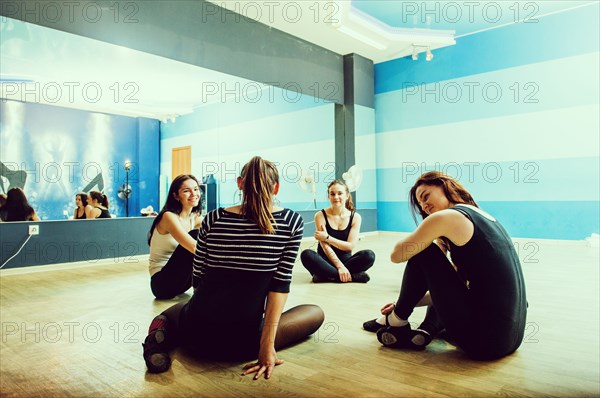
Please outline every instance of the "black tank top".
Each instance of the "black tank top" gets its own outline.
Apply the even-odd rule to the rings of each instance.
[[[344,230],[333,229],[330,225],[328,221],[327,215],[324,209],[320,210],[324,215],[327,233],[332,237],[347,242],[352,225],[354,215],[354,211],[352,211],[350,217],[348,225]],[[343,251],[339,249],[332,245],[330,246],[341,261],[344,262],[352,255],[351,251]],[[319,243],[317,251],[323,258],[328,259],[320,244]]]
[[[77,216],[78,210],[75,213],[75,219],[86,219],[86,214],[84,210],[83,213],[81,217],[79,217]]]
[[[99,216],[96,218],[111,218],[111,216],[108,210],[107,209],[103,209],[98,207],[94,207],[100,210],[101,212]]]
[[[513,243],[503,226],[497,221],[492,220],[471,207],[463,205],[455,205],[452,209],[465,215],[474,225],[473,237],[464,246],[457,246],[449,241],[450,253],[453,261],[469,282],[469,290],[476,303],[481,306],[480,314],[491,314],[490,319],[480,320],[493,323],[499,319],[510,320],[517,330],[523,331],[525,324],[527,308],[526,292],[523,273],[519,259]],[[496,331],[501,334],[509,332],[499,325]],[[502,325],[511,324],[505,321]],[[490,325],[491,330],[496,325]]]

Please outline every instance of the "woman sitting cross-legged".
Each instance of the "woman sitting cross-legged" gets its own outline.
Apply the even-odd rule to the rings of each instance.
[[[243,193],[242,204],[224,209],[220,208],[207,214],[201,225],[193,263],[194,293],[190,300],[170,307],[152,321],[144,346],[144,358],[149,372],[163,372],[169,369],[171,362],[168,351],[179,344],[194,356],[219,360],[259,360],[244,367],[244,374],[255,373],[254,379],[270,377],[275,366],[284,362],[278,358],[276,351],[306,338],[320,327],[324,319],[323,311],[316,305],[300,305],[283,312],[290,286],[292,273],[303,232],[303,222],[300,215],[291,210],[277,207],[272,201],[279,189],[279,176],[275,164],[254,156],[242,169],[237,185]]]
[[[148,235],[148,242],[150,246],[149,265],[149,270],[151,277],[151,289],[156,299],[169,299],[187,291],[192,285],[193,254],[195,250],[198,229],[202,220],[200,203],[201,197],[199,182],[193,175],[179,175],[173,181],[170,187],[165,204],[153,222]]]
[[[332,206],[316,213],[314,218],[316,231],[314,236],[318,243],[317,251],[306,249],[301,254],[301,261],[303,265],[313,276],[313,282],[357,282],[366,283],[371,279],[366,272],[373,264],[375,260],[375,253],[370,250],[362,250],[352,255],[352,251],[358,242],[361,223],[361,216],[355,212],[348,186],[342,180],[334,180],[328,186],[328,196]]]
[[[506,231],[496,219],[480,209],[468,191],[457,181],[439,172],[429,172],[421,175],[410,191],[410,202],[415,213],[419,212],[423,220],[413,233],[396,244],[391,255],[391,262],[398,263],[407,261],[398,299],[395,304],[388,304],[382,308],[380,318],[364,323],[363,328],[377,333],[377,338],[384,346],[419,350],[424,348],[434,337],[444,329],[447,337],[470,356],[476,359],[491,360],[510,354],[518,348],[523,340],[526,323],[527,304],[524,280],[520,263],[512,241]],[[415,306],[428,305],[428,309],[424,320],[418,329],[412,330],[408,320]]]

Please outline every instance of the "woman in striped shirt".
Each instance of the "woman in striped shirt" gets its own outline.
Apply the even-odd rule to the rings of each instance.
[[[258,357],[257,361],[244,367],[244,374],[255,373],[254,379],[271,376],[274,367],[284,362],[277,357],[276,350],[300,341],[316,331],[324,320],[323,310],[313,305],[301,305],[283,312],[291,281],[292,269],[296,259],[303,231],[303,220],[299,214],[273,205],[273,197],[279,191],[279,176],[274,164],[255,156],[242,169],[237,185],[244,193],[242,204],[224,209],[220,208],[208,214],[201,225],[195,252],[193,273],[194,295],[187,303],[180,303],[168,309],[153,320],[144,344],[144,358],[150,372],[164,372],[170,367],[169,350],[179,343],[195,355],[211,359],[246,360]]]

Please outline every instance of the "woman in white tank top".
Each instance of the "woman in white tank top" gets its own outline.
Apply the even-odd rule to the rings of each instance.
[[[149,267],[151,278],[151,290],[157,299],[168,299],[183,293],[191,287],[193,254],[195,250],[198,228],[202,220],[201,211],[201,194],[198,180],[193,175],[179,175],[173,181],[169,190],[166,202],[154,221],[148,235],[148,242],[150,246]]]

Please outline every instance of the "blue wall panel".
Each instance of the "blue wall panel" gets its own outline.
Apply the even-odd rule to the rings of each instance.
[[[518,237],[562,239],[582,239],[600,231],[600,135],[600,84],[598,71],[600,67],[599,5],[595,4],[540,18],[537,23],[518,23],[458,38],[455,46],[437,50],[431,62],[396,59],[375,66],[376,95],[375,102],[377,165],[377,193],[379,230],[410,231],[415,227],[406,210],[407,193],[417,176],[426,171],[438,170],[458,178],[473,194],[479,204],[503,222],[511,234]],[[495,97],[494,88],[500,88],[502,94]],[[488,86],[487,96],[481,90]]]

